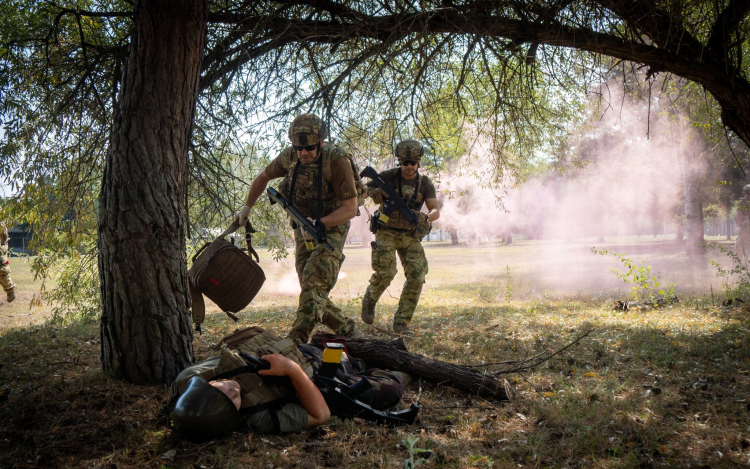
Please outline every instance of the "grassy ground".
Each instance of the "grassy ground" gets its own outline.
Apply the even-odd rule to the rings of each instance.
[[[462,364],[486,364],[522,358],[562,347],[593,328],[593,332],[570,350],[528,372],[505,376],[518,392],[514,401],[507,404],[477,398],[434,383],[423,383],[421,416],[414,426],[395,429],[382,428],[363,421],[336,421],[302,435],[270,436],[237,433],[224,440],[197,445],[180,440],[168,427],[168,405],[163,388],[130,385],[109,379],[99,371],[98,324],[78,322],[64,326],[41,323],[48,309],[27,309],[34,285],[22,264],[12,266],[23,295],[10,308],[0,298],[0,467],[262,467],[401,467],[411,454],[401,442],[410,436],[418,439],[416,446],[429,450],[424,467],[730,467],[750,464],[750,347],[748,309],[720,306],[720,284],[705,261],[688,258],[667,241],[644,239],[609,240],[607,247],[645,259],[665,282],[676,282],[680,302],[670,307],[623,312],[611,310],[612,299],[625,299],[629,288],[608,271],[617,261],[589,253],[594,241],[573,243],[521,242],[509,246],[487,245],[474,247],[427,244],[430,273],[413,325],[417,333],[406,341],[411,351]],[[296,306],[294,283],[289,281],[290,261],[274,264],[265,253],[262,262],[269,278],[261,294],[242,316],[241,325],[257,324],[280,331],[289,329]],[[347,315],[358,317],[358,301],[369,275],[369,248],[346,248],[347,258],[333,297]],[[222,313],[209,307],[206,331],[193,342],[198,360],[209,355],[207,346],[235,328]],[[402,282],[399,277],[379,305],[375,327],[365,333],[385,338]],[[406,405],[417,397],[417,384],[412,382],[405,399]],[[499,371],[503,365],[487,365],[487,371]]]

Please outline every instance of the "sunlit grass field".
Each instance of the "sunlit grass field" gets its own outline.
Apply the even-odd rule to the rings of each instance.
[[[425,467],[730,467],[750,464],[750,320],[744,304],[722,307],[722,279],[716,278],[707,259],[690,259],[668,240],[641,238],[612,239],[604,246],[588,240],[571,242],[519,241],[511,245],[452,246],[448,243],[425,243],[430,270],[413,323],[415,335],[405,339],[410,351],[454,363],[480,366],[493,373],[507,366],[493,363],[516,360],[563,347],[589,331],[594,330],[577,344],[531,370],[505,375],[517,393],[510,404],[479,398],[430,382],[422,382],[420,419],[414,426],[390,429],[359,420],[344,422],[335,419],[321,428],[301,435],[269,436],[238,433],[220,441],[197,445],[180,440],[168,427],[166,391],[160,387],[134,386],[111,380],[99,372],[98,323],[77,321],[66,326],[42,323],[50,307],[28,309],[36,284],[24,264],[12,265],[23,294],[10,308],[0,296],[0,467],[303,467],[402,467],[410,455],[401,441],[415,436]],[[213,354],[207,347],[238,326],[257,324],[284,333],[294,320],[297,298],[291,259],[276,264],[265,251],[260,262],[269,277],[261,293],[235,324],[211,304],[203,334],[193,341],[197,360]],[[658,309],[612,310],[612,301],[629,299],[630,287],[608,270],[622,267],[614,257],[591,254],[591,246],[606,247],[646,262],[664,283],[675,282],[679,303]],[[370,276],[369,247],[346,247],[346,260],[331,298],[346,314],[359,320],[359,301]],[[389,327],[403,279],[400,273],[378,306],[375,327],[364,326],[365,335],[390,339]],[[416,399],[420,384],[414,379],[406,394],[404,405]],[[708,258],[722,259],[713,250]]]

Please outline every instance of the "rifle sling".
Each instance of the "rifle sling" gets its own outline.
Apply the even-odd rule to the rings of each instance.
[[[396,178],[398,191],[399,196],[408,204],[408,199],[404,199],[402,190],[401,167],[399,167],[396,174]],[[416,201],[417,196],[419,188],[420,180],[421,179],[418,170],[416,172],[416,180],[414,188],[414,192],[411,199]],[[421,203],[416,209],[417,211],[421,210]]]

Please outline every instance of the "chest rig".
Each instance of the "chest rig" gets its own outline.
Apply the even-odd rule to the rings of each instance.
[[[419,212],[424,204],[424,196],[419,192],[420,184],[423,177],[417,170],[414,186],[403,184],[401,176],[401,168],[398,168],[395,173],[393,183],[399,195],[413,211]],[[413,230],[414,228],[403,216],[397,209],[391,215],[385,227],[401,230]],[[406,187],[406,193],[403,191]],[[383,206],[380,207],[382,212]]]
[[[282,153],[284,166],[287,172],[279,186],[279,192],[292,202],[292,204],[306,216],[316,220],[331,213],[342,205],[336,196],[330,180],[330,166],[332,161],[340,157],[335,150],[324,146],[317,161],[308,165],[303,165],[294,150],[289,148]]]

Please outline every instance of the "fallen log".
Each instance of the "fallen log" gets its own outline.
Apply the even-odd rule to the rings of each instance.
[[[370,367],[374,367],[407,373],[413,377],[420,377],[441,384],[447,385],[479,396],[507,401],[511,400],[514,393],[508,382],[504,379],[494,375],[467,367],[437,360],[409,352],[403,340],[399,339],[387,342],[382,340],[361,338],[363,339],[346,339],[346,346],[352,355],[362,360]],[[322,348],[326,342],[337,337],[333,335],[319,332],[312,337],[311,343]]]

